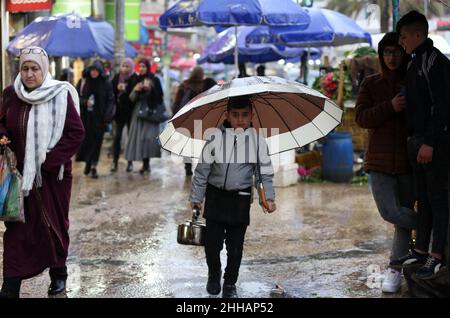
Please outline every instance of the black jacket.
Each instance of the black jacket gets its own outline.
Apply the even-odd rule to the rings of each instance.
[[[424,137],[424,143],[432,147],[436,145],[441,136],[448,134],[450,119],[450,60],[437,49],[433,45],[432,40],[428,39],[413,52],[411,62],[409,63],[406,77],[407,99],[407,109],[406,107],[408,135],[420,136]]]
[[[125,82],[126,88],[124,92],[120,92],[117,87],[119,82],[119,73],[113,79],[111,83],[115,98],[116,104],[116,109],[114,119],[119,122],[125,122],[129,124],[131,120],[131,117],[133,109],[133,103],[130,101],[129,96],[134,86],[133,86],[136,82],[137,76],[134,74],[129,77]]]

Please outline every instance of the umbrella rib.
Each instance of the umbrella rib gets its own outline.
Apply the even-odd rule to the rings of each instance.
[[[218,119],[215,126],[217,129],[217,127],[222,116],[221,114],[219,117],[218,115]],[[215,104],[218,104],[219,102],[218,100]],[[215,106],[217,105],[213,105]],[[206,114],[205,115],[206,117]]]
[[[185,146],[184,144],[180,151],[179,155],[181,156],[181,154],[186,146],[190,140],[192,138],[187,138],[187,140],[185,144]]]
[[[303,115],[312,123],[312,119],[309,117],[302,111],[293,105],[290,101],[283,97],[278,94],[274,93],[274,95],[281,99],[286,101],[288,104],[290,106]],[[314,104],[313,105],[318,108],[319,107]],[[317,127],[319,130],[320,131],[322,132],[319,128]],[[314,126],[314,123],[313,124]]]
[[[263,127],[261,119],[256,109],[255,108],[255,112],[257,117],[260,124],[260,129],[264,128]]]
[[[289,105],[306,117],[309,121],[311,123],[323,134],[321,135],[325,135],[323,131],[312,121],[314,120],[310,118],[299,109],[294,106],[287,100],[281,96],[277,95],[279,94],[273,94],[275,95],[279,97],[279,98],[284,100],[288,102]],[[323,109],[322,111],[329,115],[329,116],[335,120],[337,120],[336,119]],[[319,107],[314,104],[312,104],[316,107]],[[338,120],[337,122],[339,123]]]
[[[189,117],[191,115],[189,115],[184,117],[178,126],[181,127],[182,127],[185,122]],[[211,106],[211,108],[215,108],[213,107],[220,101],[215,101],[217,102],[213,102],[213,106]],[[205,114],[201,119],[203,122],[204,117],[209,113],[207,111]],[[194,112],[195,108],[194,108],[190,111]]]
[[[220,118],[222,118],[222,115],[216,117],[218,117],[218,118],[215,126],[213,127],[217,127],[218,123],[219,125]],[[215,108],[212,108],[206,112],[205,116],[213,109]],[[216,104],[218,103],[217,101]]]
[[[289,132],[295,141],[299,148],[300,147],[301,147],[298,142],[294,135],[292,133],[291,129],[287,123],[278,111],[268,99],[267,101],[270,107],[272,107],[276,113],[277,113],[279,117],[288,129]],[[284,100],[286,100],[278,95],[271,92],[270,94],[271,94],[280,98]]]

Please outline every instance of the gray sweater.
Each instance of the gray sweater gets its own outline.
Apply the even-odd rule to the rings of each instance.
[[[253,175],[255,178],[255,187],[259,182],[256,166],[257,159],[256,152],[259,148],[259,159],[261,170],[262,180],[268,200],[275,200],[275,194],[272,182],[274,174],[266,142],[263,137],[259,137],[254,129],[250,128],[240,133],[235,133],[233,129],[227,129],[223,126],[219,129],[217,129],[208,137],[194,175],[190,200],[192,202],[199,203],[203,202],[207,185],[209,183],[217,188],[224,189],[229,191],[246,189],[252,186]]]

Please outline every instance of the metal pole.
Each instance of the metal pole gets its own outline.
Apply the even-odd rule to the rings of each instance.
[[[307,52],[307,56],[306,63],[304,71],[304,84],[307,85],[308,85],[308,80],[309,68],[309,64],[311,47],[309,46],[308,45]]]
[[[5,59],[6,51],[6,43],[8,43],[8,27],[9,23],[8,18],[9,14],[6,10],[5,5],[5,1],[1,1],[0,7],[1,21],[1,37],[0,35],[1,41],[1,52],[0,50],[1,58],[1,71],[0,78],[1,89],[2,91],[5,87],[6,79],[5,81],[6,71],[5,73],[6,67],[6,57]]]
[[[235,44],[234,53],[235,71],[235,78],[238,78],[239,73],[238,64],[238,29],[236,25],[235,27]]]
[[[115,51],[114,54],[114,66],[115,74],[118,74],[120,70],[120,65],[121,61],[125,58],[124,41],[124,27],[125,5],[125,0],[115,0],[115,30],[116,28],[114,44]]]
[[[428,0],[423,0],[424,9],[424,13],[425,17],[429,18],[428,17]]]
[[[171,109],[170,100],[171,95],[170,84],[169,72],[170,62],[169,56],[170,56],[168,49],[169,36],[167,30],[164,34],[162,46],[163,55],[162,59],[160,59],[163,63],[163,82],[164,80],[163,86],[164,100],[166,108],[166,109],[169,113]],[[164,3],[164,11],[165,13],[168,9],[169,4],[169,0],[165,0]]]
[[[396,28],[396,25],[399,19],[399,9],[400,5],[399,4],[399,0],[392,0],[393,12],[393,28],[392,28],[395,32]]]

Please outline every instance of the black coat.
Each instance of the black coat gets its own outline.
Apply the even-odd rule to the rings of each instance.
[[[432,147],[437,144],[440,137],[448,133],[450,118],[450,60],[437,49],[433,45],[432,40],[428,39],[413,52],[413,57],[408,67],[406,78],[406,85],[407,105],[406,109],[408,129],[409,135],[421,136],[424,137],[424,143]]]
[[[126,87],[125,91],[121,92],[117,88],[119,81],[119,73],[113,79],[111,83],[114,94],[116,105],[116,110],[113,119],[117,122],[125,123],[130,124],[133,108],[133,104],[128,97],[133,89],[133,84],[135,84],[137,79],[137,75],[133,74],[125,81]]]
[[[111,85],[102,73],[96,79],[92,79],[88,72],[85,79],[84,77],[76,86],[80,96],[80,109],[81,117],[85,130],[85,139],[77,155],[77,160],[89,162],[92,161],[98,161],[101,146],[107,122],[108,123],[112,121],[115,109],[115,103],[113,90]],[[95,102],[91,112],[87,106],[88,99],[93,94]]]

